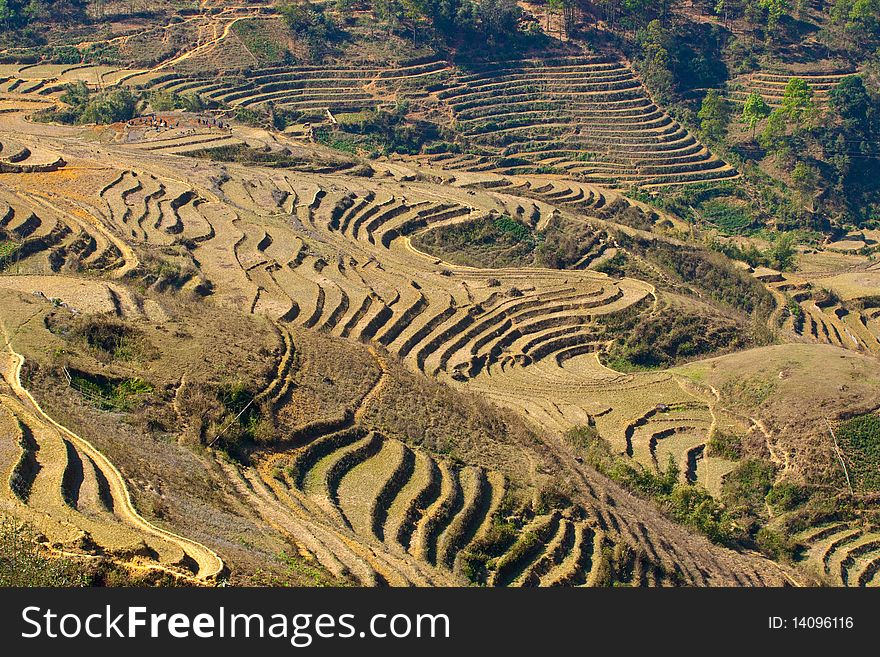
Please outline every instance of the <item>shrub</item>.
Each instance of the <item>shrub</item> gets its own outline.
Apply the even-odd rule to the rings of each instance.
[[[737,543],[743,541],[744,537],[731,516],[721,503],[720,503],[702,487],[683,484],[678,484],[674,489],[664,500],[664,506],[672,518],[681,523],[693,527],[701,532],[714,542],[721,543]]]
[[[774,484],[766,496],[766,500],[769,505],[780,511],[792,511],[806,501],[809,497],[809,491],[805,486],[785,481]]]
[[[707,444],[707,456],[713,456],[723,458],[730,460],[738,460],[742,457],[743,449],[741,437],[732,434],[728,434],[716,431]]]
[[[81,587],[88,584],[88,579],[75,562],[66,558],[52,558],[36,540],[35,532],[29,527],[18,524],[13,518],[5,517],[0,520],[0,587]]]
[[[736,468],[727,475],[722,486],[722,500],[735,512],[745,515],[759,516],[763,514],[765,498],[772,487],[775,474],[775,466],[771,463],[758,459],[747,459],[739,463]]]
[[[662,267],[675,276],[704,292],[713,299],[749,314],[757,313],[768,316],[775,304],[771,293],[762,285],[747,274],[739,270],[728,260],[716,253],[707,250],[673,244],[657,239],[649,240],[645,238],[619,236],[618,241]]]
[[[136,115],[139,98],[127,88],[93,94],[83,81],[65,85],[65,91],[60,95],[60,100],[67,105],[63,108],[47,110],[40,114],[40,119],[70,124],[86,124],[90,123],[105,124],[129,120]]]
[[[300,0],[296,2],[288,2],[277,7],[291,32],[296,36],[307,46],[310,57],[316,58],[325,53],[329,44],[341,37],[341,33],[338,27],[322,5],[314,4],[308,0]]]
[[[759,549],[772,559],[791,562],[795,558],[797,546],[795,542],[789,537],[779,532],[772,530],[767,527],[763,527],[756,532],[755,541]]]
[[[105,124],[131,120],[136,114],[137,99],[129,89],[120,89],[100,94],[87,102],[76,122],[86,124],[90,123]]]
[[[709,316],[687,311],[677,307],[665,307],[655,314],[640,313],[638,307],[598,318],[609,339],[613,339],[614,343],[607,353],[607,364],[624,371],[665,367],[687,359],[751,344],[741,327],[735,321],[719,316]]]
[[[628,261],[625,252],[619,250],[610,258],[593,267],[596,271],[613,276],[621,277],[626,275],[626,269]]]
[[[106,361],[112,359],[123,361],[138,361],[142,362],[156,359],[159,355],[157,349],[144,335],[140,330],[109,316],[97,314],[74,316],[52,312],[46,319],[46,325],[49,330],[71,342],[78,342],[91,351],[98,360]]]
[[[190,112],[197,112],[201,111],[206,107],[201,97],[196,94],[189,94],[181,95],[171,91],[165,90],[155,90],[149,93],[148,99],[151,109],[156,112],[162,112],[180,109]]]
[[[522,223],[506,215],[495,217],[486,217],[431,229],[417,234],[413,241],[415,246],[456,264],[469,266],[492,267],[501,267],[515,265],[525,266],[531,263],[534,244],[529,227]]]

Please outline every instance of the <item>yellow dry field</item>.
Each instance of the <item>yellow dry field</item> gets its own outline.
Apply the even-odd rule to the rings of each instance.
[[[880,270],[876,271],[867,271],[849,272],[817,279],[815,283],[827,289],[833,290],[844,301],[870,296],[876,296],[880,290]]]

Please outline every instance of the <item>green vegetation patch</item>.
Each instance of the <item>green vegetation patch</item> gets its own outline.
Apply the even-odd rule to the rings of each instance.
[[[153,386],[139,378],[115,380],[95,375],[71,371],[70,376],[70,385],[85,398],[102,410],[109,410],[125,412],[133,410],[143,405],[145,400],[154,390]]]
[[[522,219],[505,214],[487,216],[464,222],[432,229],[416,235],[413,242],[417,247],[455,264],[489,268],[512,266],[537,266],[552,269],[566,269],[578,262],[585,253],[597,246],[600,235],[588,224],[569,222],[554,216],[543,230],[537,231]]]
[[[792,510],[804,504],[809,499],[809,490],[801,486],[783,483],[774,485],[775,465],[757,458],[744,460],[725,478],[721,499],[717,499],[701,486],[683,482],[676,464],[671,456],[666,469],[649,469],[613,451],[609,443],[591,426],[575,426],[564,436],[584,456],[584,460],[599,471],[639,496],[656,502],[668,517],[705,535],[714,542],[735,548],[758,549],[772,558],[790,561],[795,553],[795,544],[787,534],[769,530],[764,526],[767,504],[781,510]]]
[[[316,141],[321,144],[342,152],[353,155],[357,154],[359,150],[372,150],[373,146],[373,142],[366,142],[342,131],[325,129],[315,129],[314,136]]]
[[[444,137],[449,137],[448,131],[431,122],[416,120],[409,116],[409,105],[404,101],[389,109],[366,109],[356,112],[341,113],[334,116],[338,124],[332,129],[322,128],[315,131],[316,141],[345,152],[354,153],[361,151],[375,156],[392,153],[405,154],[417,154]]]
[[[673,276],[705,293],[714,300],[750,315],[754,313],[765,316],[769,315],[775,304],[772,294],[759,282],[740,270],[725,257],[705,249],[676,244],[657,239],[650,240],[642,237],[630,237],[618,232],[617,239],[621,245],[661,267]]]
[[[718,199],[714,199],[705,203],[700,209],[704,219],[725,234],[732,235],[745,234],[753,224],[753,220],[746,208],[730,204]]]
[[[232,29],[250,53],[262,64],[289,62],[292,58],[290,52],[281,42],[266,29],[265,21],[257,20],[242,20],[236,22]]]
[[[14,518],[4,517],[0,522],[0,587],[83,587],[89,582],[75,562],[66,558],[54,558],[47,553],[43,546],[36,542],[35,532],[27,527],[22,527]]]
[[[776,470],[774,464],[758,459],[747,459],[740,462],[735,469],[726,476],[722,488],[722,499],[729,508],[735,512],[744,515],[761,516],[764,510],[764,502],[773,485]]]
[[[840,446],[846,457],[855,488],[863,492],[880,491],[880,416],[873,413],[855,417],[842,423],[836,433]]]
[[[139,97],[126,87],[94,94],[82,80],[65,86],[65,91],[60,97],[65,106],[36,113],[35,118],[45,122],[57,122],[67,124],[108,124],[130,120],[136,115],[140,101]]]
[[[739,460],[743,454],[742,438],[733,434],[724,433],[716,431],[707,444],[707,456],[719,457],[730,460]]]
[[[511,266],[526,266],[533,261],[534,237],[529,226],[507,215],[489,216],[441,227],[418,234],[413,241],[416,247],[454,264],[492,268]]]
[[[168,573],[154,570],[134,574],[107,558],[80,560],[52,555],[38,537],[38,532],[31,526],[11,517],[1,516],[0,521],[0,587],[40,587],[57,588],[99,586],[117,587],[126,586],[166,586],[181,585],[180,581]]]
[[[3,269],[15,260],[16,255],[20,249],[20,245],[16,242],[8,240],[2,240],[0,243],[0,270]]]
[[[733,320],[720,316],[708,316],[677,307],[666,307],[656,314],[645,314],[637,307],[617,313],[600,316],[598,320],[603,326],[609,338],[615,340],[606,357],[606,365],[620,371],[637,371],[668,367],[676,363],[697,357],[748,346],[751,342],[746,332]]]

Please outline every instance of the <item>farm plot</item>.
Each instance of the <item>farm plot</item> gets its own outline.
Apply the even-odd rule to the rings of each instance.
[[[829,92],[836,87],[843,78],[858,73],[854,70],[838,70],[840,71],[813,72],[759,71],[731,81],[728,96],[731,101],[740,104],[752,93],[758,93],[770,107],[777,107],[781,104],[786,86],[792,78],[802,79],[814,93],[814,100],[820,107],[827,104]]]
[[[147,174],[140,175],[133,171],[124,171],[101,190],[101,197],[105,204],[109,220],[114,229],[128,240],[137,243],[150,243],[156,245],[169,245],[186,241],[197,244],[213,237],[215,232],[209,220],[201,213],[200,207],[207,201],[187,185],[178,181]]]
[[[402,585],[466,581],[495,586],[607,585],[609,549],[624,540],[634,551],[615,580],[635,586],[669,585],[677,581],[705,581],[720,576],[721,562],[704,569],[695,565],[696,556],[652,535],[652,528],[629,517],[627,508],[606,506],[599,491],[588,487],[591,503],[547,512],[528,508],[504,512],[509,484],[503,473],[450,460],[371,428],[364,407],[381,405],[389,373],[385,370],[370,390],[336,421],[310,423],[281,440],[255,469],[236,467],[234,477],[243,482],[261,512],[278,514],[276,522],[285,522],[298,543],[331,571],[351,574],[364,585]],[[733,583],[760,581],[760,576],[753,571],[734,576]],[[506,526],[505,538],[499,542],[498,526]]]
[[[763,282],[778,299],[780,308],[775,319],[785,329],[805,340],[837,346],[857,351],[880,354],[880,302],[871,286],[877,277],[868,272],[844,274],[833,277],[817,277],[813,281],[798,275],[758,269],[753,275]]]
[[[628,456],[655,472],[665,471],[671,459],[676,464],[683,480],[700,483],[716,490],[720,478],[733,467],[731,463],[704,454],[705,446],[713,431],[715,422],[711,400],[680,384],[675,377],[665,372],[622,374],[603,367],[597,358],[598,347],[591,350],[576,348],[562,351],[552,358],[530,367],[500,367],[483,373],[468,384],[499,404],[518,411],[537,425],[560,433],[575,425],[593,425],[619,454]],[[704,481],[711,471],[712,482]]]
[[[32,65],[6,65],[0,68],[0,92],[20,94],[31,94],[49,99],[56,98],[62,94],[68,84],[82,82],[92,89],[101,89],[123,83],[148,80],[158,75],[142,69],[128,69],[104,65],[80,64],[67,65],[55,64],[34,64]]]
[[[53,171],[65,165],[64,159],[58,154],[41,147],[23,144],[3,134],[0,138],[0,173],[25,173]],[[15,103],[12,111],[20,110],[20,103]]]
[[[220,187],[235,238],[218,227],[215,236],[198,244],[193,254],[204,269],[216,272],[215,289],[219,295],[253,294],[252,312],[267,314],[283,328],[286,324],[371,343],[402,359],[410,368],[451,381],[480,381],[488,375],[498,399],[506,394],[504,372],[517,372],[527,379],[541,363],[563,362],[604,348],[593,327],[595,317],[624,309],[649,295],[651,287],[632,279],[616,280],[595,272],[509,269],[482,270],[450,265],[412,248],[409,238],[419,230],[460,221],[501,208],[511,201],[489,192],[415,183],[403,187],[365,180],[354,183],[343,176],[288,175],[230,166],[231,176]],[[333,571],[354,573],[361,582],[398,584],[434,581],[468,570],[455,559],[491,521],[492,489],[505,487],[498,473],[450,463],[359,423],[354,410],[306,429],[296,440],[306,444],[270,459],[255,472],[240,469],[243,489],[275,510],[298,509],[294,536],[309,535],[307,551]],[[618,531],[610,519],[592,521],[593,509],[586,507],[560,522],[549,554],[529,548],[530,529],[499,576],[488,576],[487,583],[585,583],[591,581],[591,555],[598,541],[617,541]],[[649,559],[662,570],[644,569],[644,582],[666,582],[681,556]],[[290,384],[280,364],[278,382],[266,395],[282,408]],[[585,422],[589,415],[570,404],[571,412],[551,426],[554,430]],[[643,537],[626,534],[644,555],[661,549]],[[423,509],[425,521],[413,522],[407,509]],[[230,251],[213,249],[220,237],[233,243]],[[703,431],[710,417],[704,405],[698,411]],[[672,381],[668,389],[683,399],[692,400]],[[627,422],[650,408],[644,405],[626,414]],[[324,529],[302,527],[320,517]],[[683,571],[684,579],[703,576]]]
[[[7,246],[7,252],[0,262],[4,271],[18,273],[57,273],[66,267],[83,268],[117,274],[127,268],[126,255],[131,251],[122,245],[93,217],[87,215],[79,208],[63,208],[32,193],[24,191],[20,193],[0,192],[0,237]]]
[[[181,93],[196,93],[208,99],[227,104],[233,107],[254,108],[270,103],[276,107],[298,113],[301,117],[322,120],[327,119],[327,113],[354,112],[376,108],[394,101],[398,92],[394,90],[403,82],[430,76],[449,69],[445,62],[437,61],[424,64],[394,68],[377,68],[277,67],[258,69],[245,79],[212,80],[171,76],[156,82],[153,87]]]
[[[51,234],[48,217],[72,231],[73,216],[98,243],[121,244],[123,266],[106,272],[110,278],[126,267],[142,280],[188,276],[219,304],[231,304],[275,321],[278,343],[276,372],[257,401],[281,418],[294,414],[301,395],[293,363],[301,357],[297,331],[369,344],[384,375],[325,419],[305,418],[305,423],[265,444],[249,466],[217,460],[236,492],[262,519],[333,573],[370,585],[445,584],[469,581],[498,585],[606,584],[611,580],[640,585],[773,583],[779,578],[757,558],[716,548],[644,508],[561,451],[540,456],[557,460],[579,482],[572,502],[549,510],[536,503],[510,502],[514,487],[519,501],[539,497],[535,482],[517,480],[499,464],[461,461],[419,445],[420,436],[379,426],[370,409],[383,402],[389,360],[400,360],[407,370],[477,391],[533,421],[550,436],[542,449],[553,450],[558,432],[602,414],[590,398],[618,375],[622,404],[612,420],[620,425],[619,443],[626,452],[626,427],[661,402],[672,408],[669,418],[690,429],[655,441],[658,462],[669,453],[690,464],[688,452],[704,439],[711,421],[710,403],[682,389],[671,375],[659,373],[637,380],[616,373],[584,374],[585,395],[555,408],[541,405],[572,382],[569,370],[605,347],[596,319],[627,309],[653,295],[652,285],[628,278],[616,279],[595,271],[530,268],[483,269],[453,265],[415,248],[410,239],[421,231],[522,208],[538,225],[567,201],[613,204],[617,196],[585,184],[577,188],[525,180],[532,195],[500,190],[322,174],[307,174],[178,158],[123,144],[108,146],[125,166],[99,174],[88,218],[73,212],[76,201],[22,190],[8,196],[8,234],[39,219],[39,229]],[[609,557],[618,545],[628,561],[609,576]],[[658,383],[663,394],[647,401],[637,386]],[[528,457],[518,453],[516,472],[529,472]],[[187,267],[171,266],[170,254],[187,258]],[[37,260],[35,255],[20,260],[23,270]],[[61,182],[66,171],[42,174]],[[649,436],[645,458],[654,463]],[[19,230],[24,244],[34,230]]]
[[[656,106],[627,65],[597,57],[583,56],[551,60],[519,60],[473,66],[466,72],[461,72],[437,95],[448,106],[462,132],[485,151],[479,156],[432,156],[428,161],[446,168],[474,170],[497,170],[507,174],[560,172],[597,184],[655,186],[724,179],[738,175],[734,169],[713,155],[674,120]]]
[[[826,578],[835,586],[880,586],[880,533],[868,530],[855,523],[837,522],[812,528],[797,536],[797,540],[805,546],[804,561],[822,577]]]
[[[405,196],[374,189],[308,189],[297,180],[295,216],[298,224],[317,238],[309,239],[282,220],[268,222],[246,232],[236,247],[237,258],[260,293],[259,305],[277,308],[275,319],[289,321],[336,335],[374,341],[428,374],[464,380],[501,362],[528,364],[572,347],[599,349],[592,324],[596,316],[621,310],[645,297],[648,288],[634,281],[616,282],[602,274],[531,269],[478,270],[448,265],[413,249],[407,237],[419,230],[480,215],[482,209],[434,199],[431,191],[420,200],[418,190],[410,187]],[[267,204],[253,200],[258,185],[226,185],[226,194],[244,213],[265,215]],[[281,194],[279,188],[266,196],[284,203],[291,194]]]

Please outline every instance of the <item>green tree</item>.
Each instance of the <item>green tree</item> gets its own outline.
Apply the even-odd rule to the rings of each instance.
[[[789,80],[785,88],[780,109],[787,119],[799,125],[812,118],[815,114],[816,106],[814,100],[814,91],[803,79],[795,77]]]
[[[61,101],[77,109],[83,108],[88,102],[91,96],[91,92],[85,82],[81,80],[76,82],[65,85],[64,90],[60,97]]]
[[[867,125],[873,104],[861,76],[849,76],[842,79],[829,93],[829,104],[831,108],[843,121],[851,129],[861,129]]]
[[[548,0],[547,7],[548,7],[547,16],[547,24],[546,28],[549,33],[550,27],[550,18],[551,14],[560,14],[562,13],[566,3],[566,0]]]
[[[747,98],[744,104],[742,115],[743,122],[747,124],[752,132],[752,137],[754,140],[757,124],[761,121],[768,117],[772,110],[760,94],[753,92]]]
[[[784,157],[788,155],[791,147],[791,143],[788,137],[788,124],[785,113],[781,109],[777,108],[770,115],[761,133],[757,139],[762,148],[775,155]]]
[[[377,20],[385,24],[389,36],[399,26],[403,19],[404,15],[404,8],[400,0],[375,0],[372,5],[374,14]]]
[[[8,27],[11,21],[15,15],[13,10],[10,6],[8,0],[0,0],[0,22],[5,26],[3,27]]]
[[[337,37],[337,27],[322,5],[315,4],[307,0],[299,0],[295,2],[290,2],[279,6],[279,11],[292,33],[304,42],[308,48],[311,56],[316,57],[323,53],[328,47],[329,43]]]
[[[852,38],[873,40],[880,37],[880,0],[837,0],[831,10],[831,16],[832,22],[842,27]]]
[[[768,32],[774,32],[778,27],[783,17],[786,16],[789,6],[787,0],[758,0],[758,4],[766,13],[766,25]]]
[[[787,271],[793,269],[797,252],[796,250],[795,237],[794,233],[783,233],[777,237],[769,252],[771,263],[774,267],[782,271]]]
[[[655,19],[648,23],[645,29],[639,31],[638,36],[639,43],[643,51],[644,56],[640,63],[645,82],[649,89],[661,99],[668,99],[671,94],[674,80],[672,72],[672,59],[670,55],[670,50],[673,41],[669,31],[665,29],[660,21]]]
[[[714,141],[721,141],[724,137],[730,117],[730,113],[729,104],[719,92],[714,89],[710,89],[707,93],[702,103],[698,116],[701,128],[706,137]]]
[[[100,124],[107,124],[129,120],[135,116],[138,99],[129,89],[125,88],[102,94],[89,100],[76,122],[83,124],[93,123]]]
[[[519,20],[522,12],[515,0],[482,0],[477,3],[473,3],[473,25],[472,29],[495,40],[503,39],[517,32]]]

